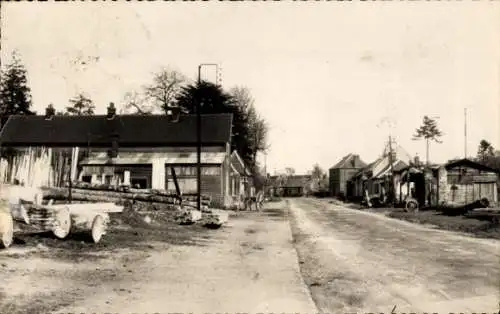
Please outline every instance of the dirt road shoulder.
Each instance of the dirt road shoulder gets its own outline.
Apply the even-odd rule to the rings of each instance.
[[[206,231],[211,233],[211,239],[207,245],[199,246],[175,245],[161,251],[150,253],[149,257],[129,267],[133,272],[133,279],[122,283],[113,289],[100,288],[98,293],[57,312],[187,312],[195,313],[218,312],[279,312],[312,313],[316,312],[316,308],[301,277],[288,220],[282,204],[273,203],[267,205],[262,213],[246,212],[231,218],[228,225],[221,229]]]

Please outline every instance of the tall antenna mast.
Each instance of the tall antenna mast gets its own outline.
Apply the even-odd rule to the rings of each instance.
[[[464,108],[464,158],[467,159],[467,108]]]

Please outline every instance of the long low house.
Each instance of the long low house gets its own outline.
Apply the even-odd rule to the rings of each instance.
[[[270,196],[297,197],[303,196],[310,192],[311,188],[312,179],[310,175],[302,175],[280,176],[274,175],[276,176],[268,176],[268,183],[267,194]]]
[[[0,147],[7,157],[0,161],[0,182],[12,182],[16,180],[30,186],[62,186],[70,180],[87,182],[91,184],[127,185],[144,189],[175,190],[171,169],[173,168],[183,194],[196,192],[197,138],[195,115],[174,114],[174,116],[158,115],[117,115],[114,106],[109,104],[107,115],[79,116],[56,116],[53,108],[47,108],[45,115],[23,116],[19,115],[11,116],[0,133]],[[201,192],[208,195],[221,206],[230,206],[243,194],[253,194],[250,172],[236,151],[231,152],[232,114],[206,114],[201,117],[201,163],[202,167],[201,182]]]

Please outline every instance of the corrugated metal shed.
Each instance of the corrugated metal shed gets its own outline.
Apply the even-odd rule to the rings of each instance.
[[[89,165],[126,164],[132,164],[136,165],[141,164],[151,164],[153,160],[164,159],[166,164],[197,164],[197,156],[195,152],[191,153],[177,152],[121,152],[117,158],[109,159],[106,152],[100,152],[98,153],[93,153],[87,158],[80,162],[80,165]],[[201,152],[201,164],[222,164],[227,155],[223,152]]]

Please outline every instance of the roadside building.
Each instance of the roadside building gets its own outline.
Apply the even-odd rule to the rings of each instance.
[[[468,159],[462,159],[449,162],[443,165],[431,165],[427,166],[414,164],[404,168],[397,172],[401,177],[399,188],[403,200],[408,194],[417,200],[420,206],[463,206],[483,199],[487,199],[489,204],[494,205],[498,204],[498,171]]]
[[[382,199],[390,193],[397,199],[399,196],[398,182],[399,178],[398,176],[392,176],[392,183],[391,180],[391,175],[393,171],[396,172],[410,164],[411,158],[402,147],[396,145],[392,151],[392,155],[389,150],[385,149],[381,157],[356,172],[351,178],[347,184],[351,187],[352,194],[350,194],[350,198],[358,200],[364,199],[366,197]]]
[[[354,187],[352,184],[348,184],[349,180],[361,169],[367,166],[365,162],[360,159],[359,155],[350,153],[342,158],[339,162],[329,169],[329,190],[331,196],[340,197],[348,197],[348,198],[354,194]]]
[[[311,181],[312,180],[310,175],[294,175],[290,176],[271,176],[268,178],[269,186],[267,194],[271,196],[293,197],[297,197],[304,196],[310,187]]]
[[[90,184],[129,185],[143,189],[174,190],[172,167],[177,175],[181,191],[185,193],[196,193],[197,136],[195,115],[186,115],[176,112],[173,116],[159,115],[117,115],[112,103],[106,115],[80,116],[55,116],[53,108],[47,108],[45,116],[41,115],[27,116],[14,115],[9,118],[0,134],[0,148],[10,151],[9,158],[1,162],[0,181],[9,182],[17,179],[33,186],[61,186],[69,182],[84,181]],[[252,191],[248,179],[250,173],[236,151],[231,152],[232,114],[208,114],[201,117],[201,163],[202,167],[201,184],[201,192],[210,196],[216,202],[228,206],[239,194]]]

